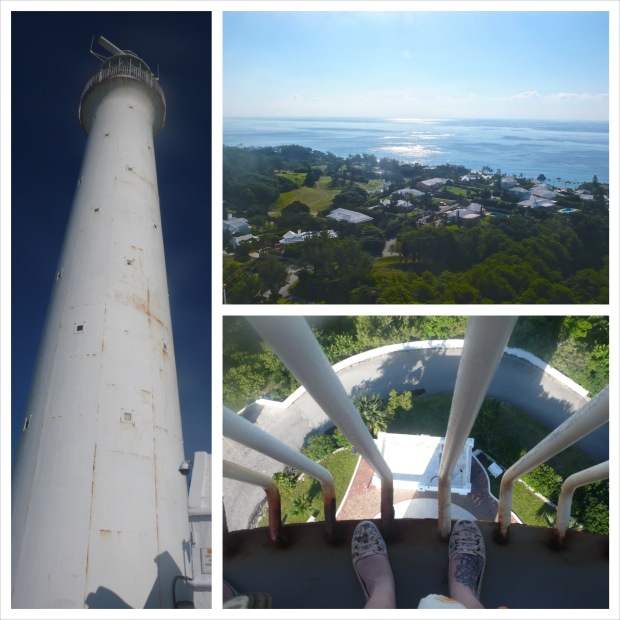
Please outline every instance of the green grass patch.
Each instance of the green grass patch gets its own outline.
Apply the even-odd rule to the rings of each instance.
[[[406,434],[424,434],[432,436],[445,436],[452,399],[452,395],[445,394],[413,398],[413,407],[411,411],[398,414],[388,428],[388,432]]]
[[[282,494],[281,501],[281,508],[282,520],[284,524],[304,523],[313,515],[317,521],[324,521],[323,496],[319,482],[305,475],[303,480],[299,481],[293,490],[287,495]],[[334,478],[336,493],[337,509],[343,499],[352,477],[360,456],[347,449],[339,451],[321,460],[320,464],[328,470]],[[310,501],[309,509],[303,514],[293,514],[294,508],[294,500],[300,498],[304,494]],[[259,522],[259,527],[267,526],[269,521],[265,512]]]
[[[395,255],[396,256],[389,256],[374,258],[372,266],[372,271],[381,274],[392,274],[398,272],[405,274],[408,274],[407,270],[403,268],[403,265],[399,256]]]
[[[289,180],[301,187],[306,177],[306,173],[299,173],[288,171],[282,172],[277,175],[278,176],[285,178]]]
[[[447,188],[447,191],[453,194],[461,196],[467,196],[467,192],[470,191],[471,193],[471,190],[466,190],[462,188],[456,187],[449,187],[451,188]]]
[[[544,512],[554,512],[554,510],[534,494],[527,489],[524,485],[517,481],[514,486],[513,495],[513,503],[512,510],[525,525],[549,527],[543,515]]]
[[[288,205],[296,201],[301,202],[309,207],[312,214],[315,215],[330,205],[334,197],[341,191],[338,189],[328,189],[328,186],[331,181],[331,177],[326,176],[322,176],[313,188],[301,186],[294,190],[280,194],[279,198],[270,208],[269,213],[274,216],[278,216],[281,210]],[[306,174],[287,173],[282,175],[288,178],[302,176],[301,183]],[[292,178],[293,182],[297,182],[296,178]]]

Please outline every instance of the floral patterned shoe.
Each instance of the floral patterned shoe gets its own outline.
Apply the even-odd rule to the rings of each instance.
[[[381,533],[375,524],[369,521],[361,521],[355,528],[352,539],[352,560],[354,569],[365,594],[367,601],[369,598],[369,594],[365,584],[357,570],[357,564],[360,560],[369,556],[379,554],[387,557],[387,549]]]
[[[454,526],[449,543],[449,562],[454,560],[460,563],[457,569],[457,580],[474,592],[480,597],[482,578],[486,561],[484,539],[476,523],[469,520],[459,520]]]

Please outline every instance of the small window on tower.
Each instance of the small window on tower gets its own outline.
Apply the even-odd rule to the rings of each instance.
[[[133,422],[133,411],[130,411],[122,410],[122,415],[121,420],[124,422]]]
[[[99,212],[100,211],[100,207],[98,207],[100,206],[96,207],[93,209],[95,213]]]
[[[56,279],[59,280],[62,278],[63,273],[63,269],[62,268],[57,272]]]
[[[84,331],[85,329],[85,323],[77,323],[79,324],[75,324],[75,331],[76,333],[80,333]]]
[[[134,262],[134,259],[126,259],[126,263],[128,266],[132,266]]]
[[[30,416],[27,416],[24,422],[23,431],[24,432],[28,430],[31,421],[32,415],[28,415]]]
[[[110,136],[110,132],[106,132],[105,134],[104,132],[104,137],[108,137]]]
[[[126,167],[128,171],[132,171],[135,169],[131,166],[128,166]]]

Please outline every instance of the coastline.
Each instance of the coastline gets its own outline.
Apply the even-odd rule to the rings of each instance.
[[[409,163],[419,163],[426,166],[448,164],[461,165],[477,171],[484,166],[492,166],[508,174],[522,174],[527,178],[535,178],[542,173],[550,179],[577,183],[590,182],[595,174],[601,183],[609,183],[609,122],[532,119],[505,119],[381,118],[359,117],[353,118],[331,117],[260,117],[228,116],[223,119],[223,146],[270,147],[294,144],[343,157],[365,153]]]

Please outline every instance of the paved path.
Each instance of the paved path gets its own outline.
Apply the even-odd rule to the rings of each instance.
[[[337,517],[340,520],[352,520],[375,519],[380,513],[380,490],[372,485],[373,471],[369,464],[362,458],[356,470],[347,495],[339,509]],[[472,457],[471,472],[471,492],[466,495],[452,494],[453,518],[472,518],[464,516],[459,516],[459,510],[473,516],[478,520],[493,521],[497,515],[498,501],[489,493],[489,481],[483,467],[476,458]],[[438,493],[430,491],[407,490],[394,488],[394,505],[403,502],[408,502],[407,514],[408,518],[437,518],[437,505]]]
[[[427,394],[453,392],[462,349],[423,349],[404,351],[382,355],[341,370],[338,375],[348,393],[354,397],[365,391],[387,396],[391,390],[424,388]],[[562,383],[528,362],[513,356],[504,355],[489,389],[488,395],[513,405],[551,429],[557,427],[587,401]],[[294,448],[301,449],[308,435],[328,429],[332,424],[311,397],[306,392],[286,409],[255,404],[246,409],[244,416]],[[253,522],[259,503],[265,498],[262,489],[224,479],[223,488],[227,522],[230,530],[245,529]],[[270,475],[282,468],[282,464],[224,438],[224,458]],[[599,462],[609,459],[609,445],[608,424],[580,441],[578,446]]]

